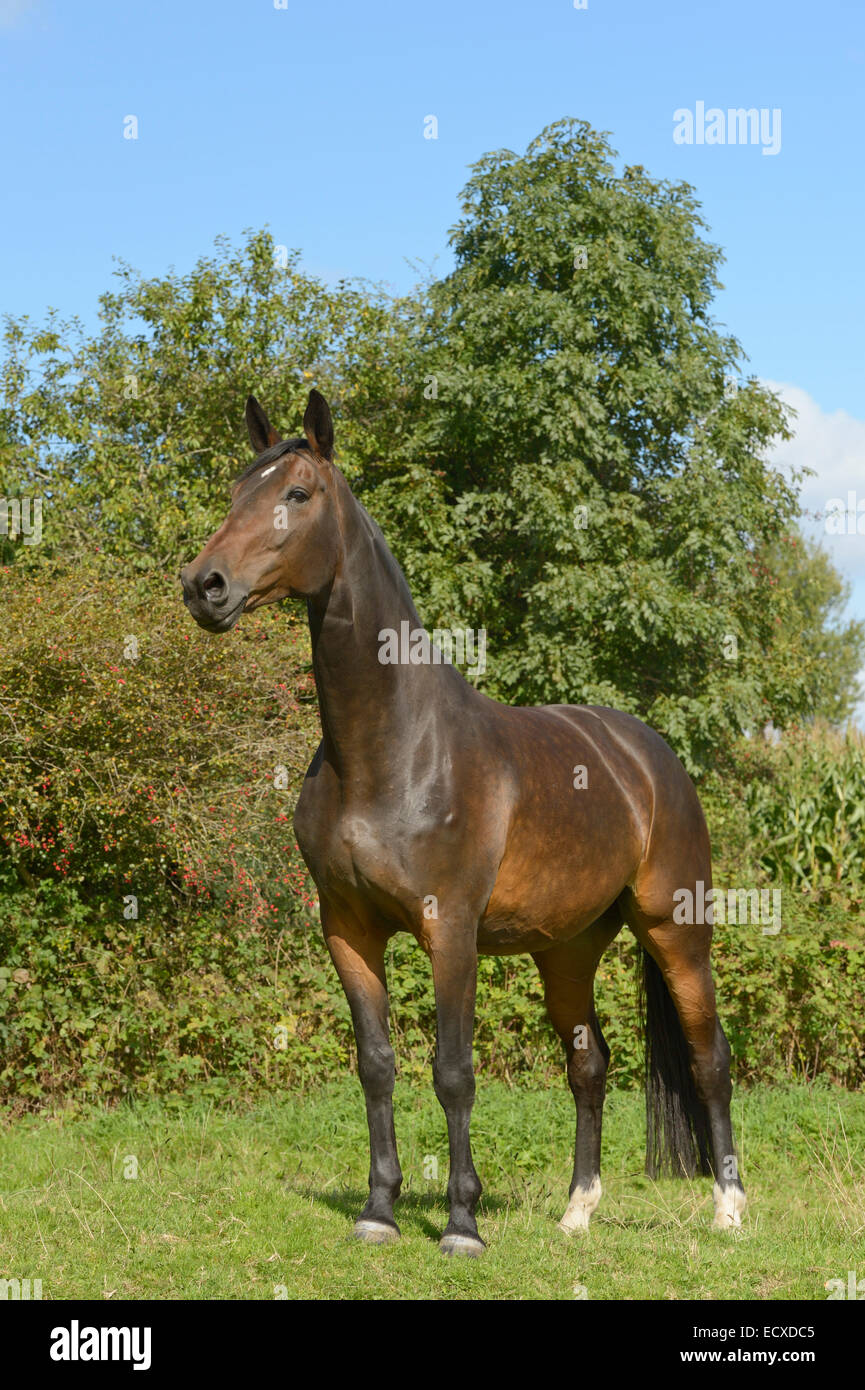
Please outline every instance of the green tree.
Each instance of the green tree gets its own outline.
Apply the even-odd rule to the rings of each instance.
[[[365,458],[361,486],[403,561],[427,621],[488,628],[488,691],[512,702],[597,702],[635,711],[666,734],[694,771],[705,767],[731,738],[771,714],[781,725],[815,707],[817,675],[786,688],[779,675],[808,643],[820,644],[824,612],[804,606],[800,648],[769,563],[797,515],[796,487],[765,461],[772,437],[789,435],[781,401],[739,369],[743,350],[710,317],[722,253],[700,236],[703,225],[691,187],[652,179],[641,166],[616,171],[608,141],[584,123],[563,120],[544,131],[522,156],[503,150],[474,164],[451,239],[457,263],[451,274],[431,285],[422,332],[407,339],[413,355],[403,371],[405,426],[386,456]],[[848,661],[833,668],[839,702],[851,668]],[[843,640],[861,652],[862,634],[848,629]]]
[[[593,701],[632,710],[663,731],[695,772],[708,767],[742,728],[848,712],[864,648],[861,626],[838,627],[831,565],[793,576],[783,538],[796,535],[797,488],[766,461],[772,439],[789,431],[781,401],[741,371],[742,349],[711,318],[721,252],[704,238],[698,204],[689,185],[653,180],[641,166],[617,171],[608,141],[582,122],[562,121],[543,132],[522,157],[507,151],[486,155],[473,168],[452,237],[456,268],[401,299],[360,283],[327,287],[302,271],[298,252],[280,257],[268,232],[250,233],[240,249],[223,240],[189,272],[145,279],[121,264],[117,286],[100,300],[101,326],[89,336],[78,323],[7,321],[0,379],[0,485],[5,496],[44,496],[42,546],[5,545],[0,560],[62,568],[103,555],[113,571],[161,585],[223,517],[231,481],[249,457],[242,420],[245,395],[258,393],[284,432],[297,430],[312,380],[334,401],[341,465],[381,525],[405,569],[427,624],[487,628],[487,690],[513,703]]]
[[[779,538],[764,555],[764,562],[778,590],[777,605],[780,619],[775,641],[776,658],[771,674],[781,687],[777,691],[767,687],[767,703],[775,710],[793,695],[796,705],[805,715],[840,725],[849,719],[862,695],[859,674],[862,667],[865,621],[843,618],[850,590],[824,550],[795,531]]]
[[[261,393],[290,432],[298,430],[312,380],[340,406],[361,344],[371,340],[363,355],[374,371],[376,349],[400,323],[399,307],[376,291],[341,283],[333,291],[300,270],[298,251],[283,255],[265,231],[248,235],[240,249],[220,237],[212,255],[200,259],[190,272],[145,279],[121,263],[118,287],[100,297],[100,331],[88,335],[78,321],[60,322],[52,315],[45,326],[35,327],[27,320],[6,320],[0,415],[0,486],[5,496],[43,496],[43,545],[14,551],[16,560],[43,565],[48,558],[66,564],[101,551],[130,572],[166,570],[194,552],[225,513],[230,484],[250,458],[243,417],[246,394]]]

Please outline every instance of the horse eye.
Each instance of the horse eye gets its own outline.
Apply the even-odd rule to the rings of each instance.
[[[285,500],[294,500],[300,503],[304,502],[308,500],[308,495],[300,489],[295,488],[288,492]]]

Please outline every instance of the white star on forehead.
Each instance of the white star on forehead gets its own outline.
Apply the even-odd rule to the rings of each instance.
[[[264,470],[260,475],[262,479],[266,478],[270,474],[276,469],[277,465],[273,464]]]

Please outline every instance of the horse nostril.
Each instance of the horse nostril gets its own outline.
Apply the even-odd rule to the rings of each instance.
[[[209,601],[217,603],[223,599],[228,591],[228,585],[224,576],[219,571],[213,571],[207,576],[203,586],[204,595]]]

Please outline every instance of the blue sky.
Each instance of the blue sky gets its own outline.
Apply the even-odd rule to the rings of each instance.
[[[862,98],[865,87],[865,9],[860,0],[728,0],[723,6],[684,0],[591,0],[580,10],[569,0],[447,0],[413,3],[275,0],[148,0],[144,5],[112,0],[0,0],[0,123],[7,203],[0,227],[3,309],[40,318],[48,304],[93,322],[96,295],[110,284],[113,255],[149,273],[188,268],[216,237],[269,223],[277,242],[302,249],[305,266],[329,280],[362,275],[406,290],[416,278],[408,261],[448,268],[447,231],[455,220],[468,164],[490,148],[522,149],[548,122],[572,114],[608,131],[623,159],[696,186],[712,236],[727,253],[716,316],[742,341],[754,372],[781,387],[803,412],[799,439],[778,456],[786,464],[809,463],[819,471],[805,498],[812,509],[853,488],[865,499],[865,427]],[[675,143],[676,109],[753,107],[781,112],[781,149],[767,156],[759,145]],[[827,538],[835,560],[856,585],[851,610],[865,617],[865,536]],[[122,138],[127,115],[138,117],[139,139]],[[424,139],[424,117],[437,117],[438,139]]]

